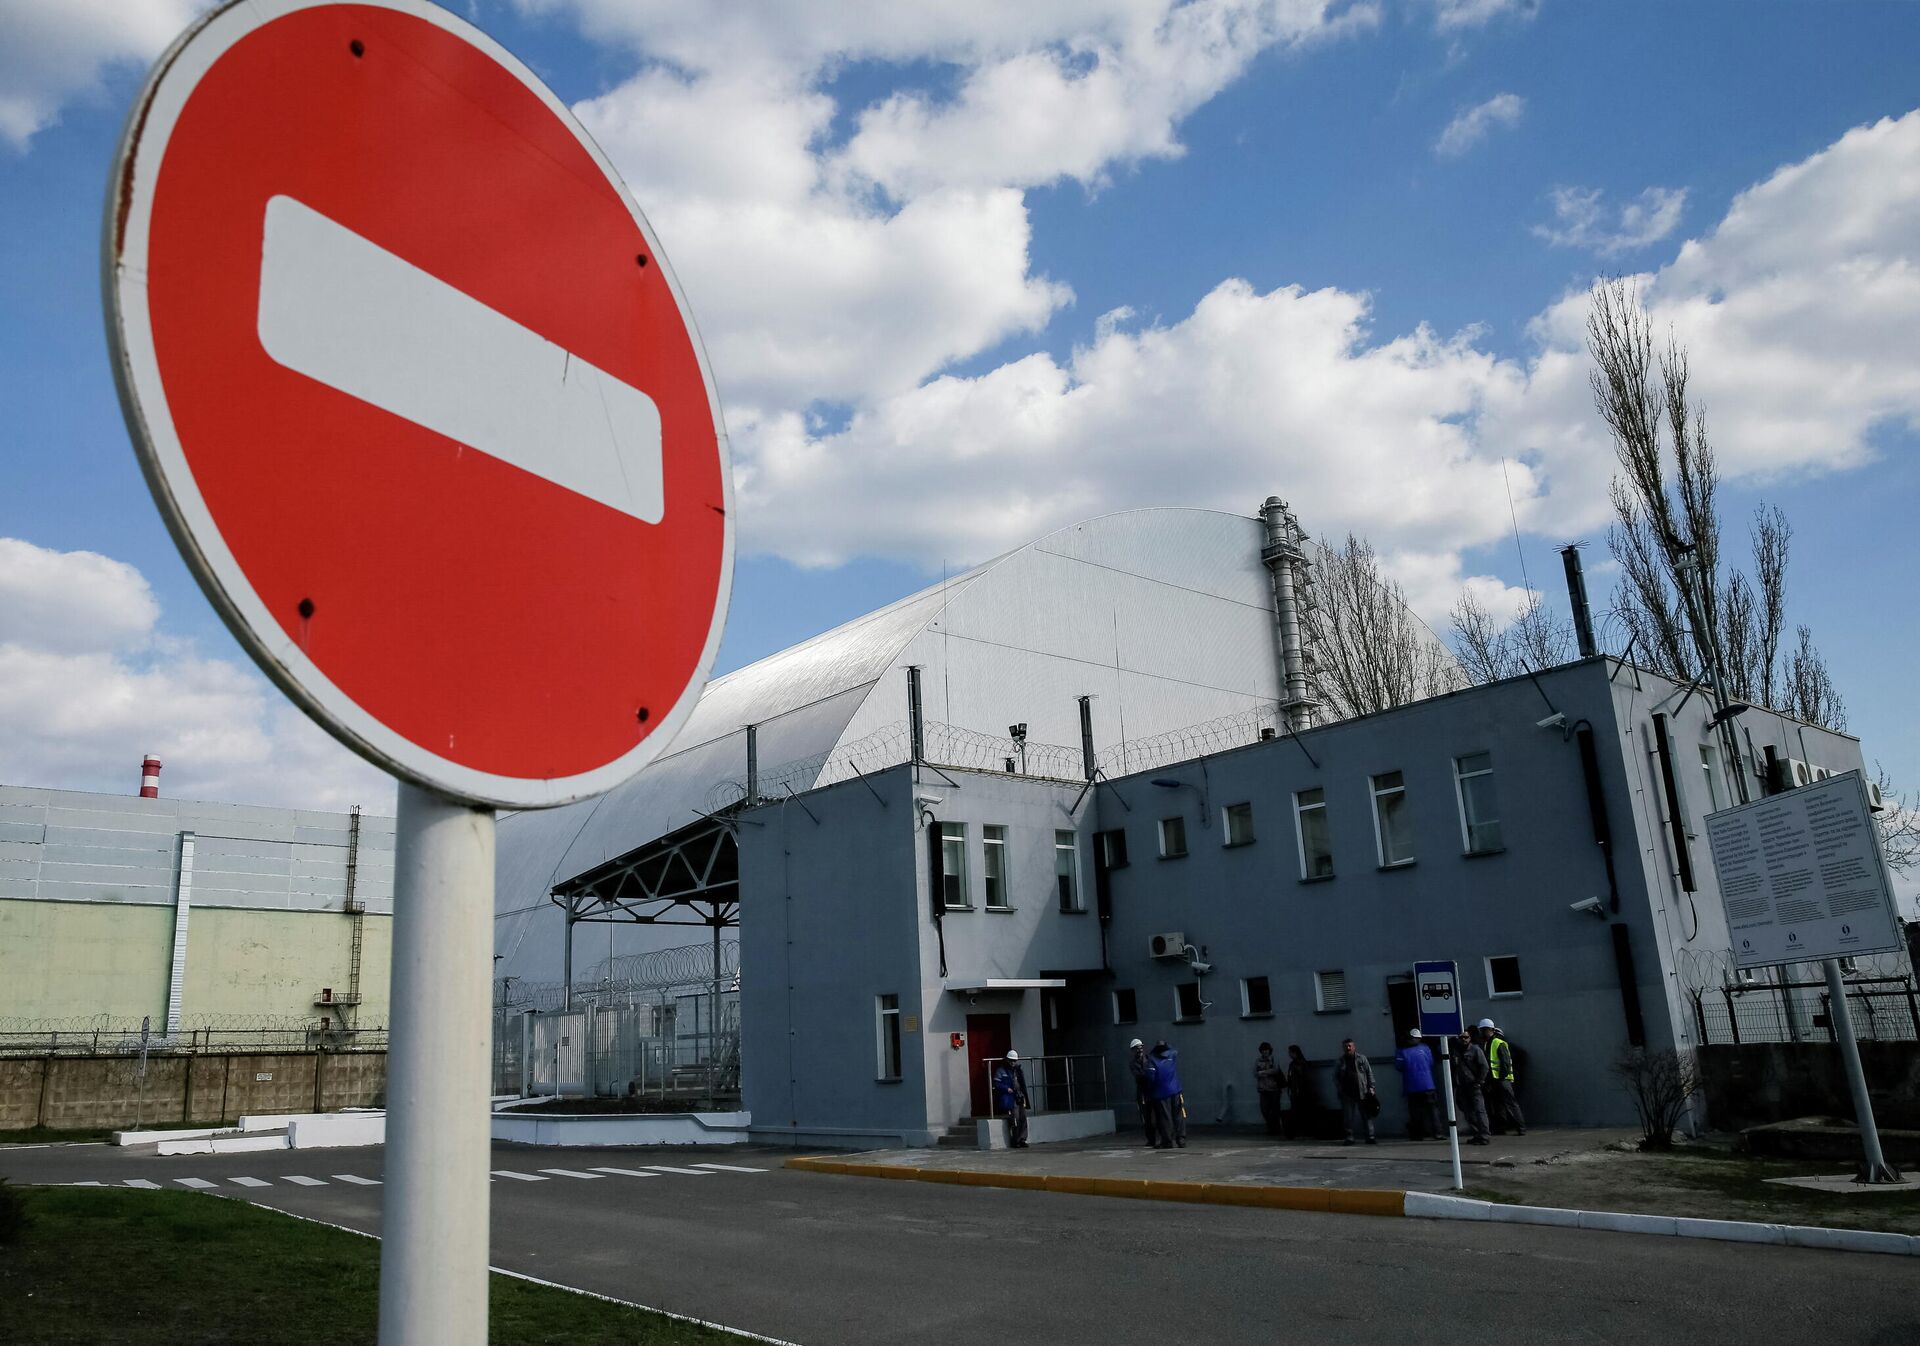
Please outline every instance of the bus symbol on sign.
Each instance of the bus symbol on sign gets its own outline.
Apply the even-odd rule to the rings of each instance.
[[[1428,981],[1423,983],[1421,990],[1422,1000],[1442,1000],[1450,1002],[1454,999],[1454,988],[1450,983],[1435,981]]]

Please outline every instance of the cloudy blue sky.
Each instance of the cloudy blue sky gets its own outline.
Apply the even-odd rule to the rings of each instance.
[[[1572,2],[1568,0],[927,0],[475,0],[464,11],[539,71],[601,141],[652,219],[702,325],[733,437],[742,549],[722,667],[736,667],[1056,525],[1121,507],[1174,502],[1250,512],[1270,492],[1287,496],[1316,533],[1365,533],[1436,626],[1463,587],[1510,604],[1527,574],[1558,603],[1556,545],[1585,538],[1597,597],[1611,589],[1603,533],[1612,456],[1591,408],[1580,341],[1586,286],[1605,271],[1640,277],[1656,318],[1689,346],[1724,468],[1733,530],[1760,499],[1784,505],[1795,526],[1789,619],[1813,625],[1869,751],[1905,783],[1920,783],[1909,671],[1920,648],[1905,591],[1920,558],[1920,61],[1920,4]],[[130,452],[108,371],[97,289],[97,227],[111,150],[144,66],[199,7],[191,0],[0,0],[0,780],[82,788],[129,789],[142,751],[165,756],[169,793],[261,802],[386,802],[382,783],[270,692],[203,601],[161,526]]]

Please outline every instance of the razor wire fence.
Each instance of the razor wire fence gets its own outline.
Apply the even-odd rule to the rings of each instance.
[[[1686,949],[1677,954],[1675,971],[1691,1005],[1702,1044],[1829,1042],[1837,1038],[1837,1018],[1821,964],[1809,962],[1762,968],[1742,968],[1735,963],[1731,949]],[[1902,950],[1841,959],[1844,1007],[1858,1039],[1873,1041],[1920,1041],[1920,985],[1907,952]]]
[[[0,1017],[0,1056],[101,1056],[176,1055],[221,1053],[385,1050],[387,1043],[386,1025],[346,1028],[309,1016],[187,1015],[170,1035],[147,1019],[101,1014],[61,1018]]]

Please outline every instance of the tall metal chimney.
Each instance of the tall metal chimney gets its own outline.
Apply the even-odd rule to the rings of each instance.
[[[159,798],[159,775],[162,768],[161,759],[149,753],[143,758],[139,798]]]
[[[1578,652],[1582,658],[1592,657],[1597,653],[1588,598],[1584,581],[1583,566],[1577,544],[1570,544],[1561,550],[1571,610],[1575,628]]]
[[[759,786],[757,725],[748,723],[745,727],[746,768],[746,805],[750,808],[759,806]]]
[[[1261,557],[1270,574],[1274,607],[1276,652],[1281,685],[1281,710],[1291,733],[1313,726],[1317,704],[1309,671],[1303,620],[1308,563],[1303,546],[1304,536],[1296,517],[1282,499],[1269,496],[1259,512],[1266,533]]]

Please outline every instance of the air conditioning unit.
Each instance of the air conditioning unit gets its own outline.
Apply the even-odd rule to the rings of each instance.
[[[1870,811],[1877,812],[1884,811],[1887,807],[1882,789],[1876,780],[1864,780]]]
[[[1812,766],[1810,770],[1812,780],[1817,781],[1821,781],[1827,779],[1833,774],[1830,769],[1820,766]]]
[[[1155,958],[1184,958],[1188,941],[1182,932],[1168,932],[1151,936],[1149,943],[1150,955]]]
[[[1788,778],[1791,786],[1796,787],[1804,786],[1810,783],[1812,778],[1810,766],[1804,760],[1787,758]]]

